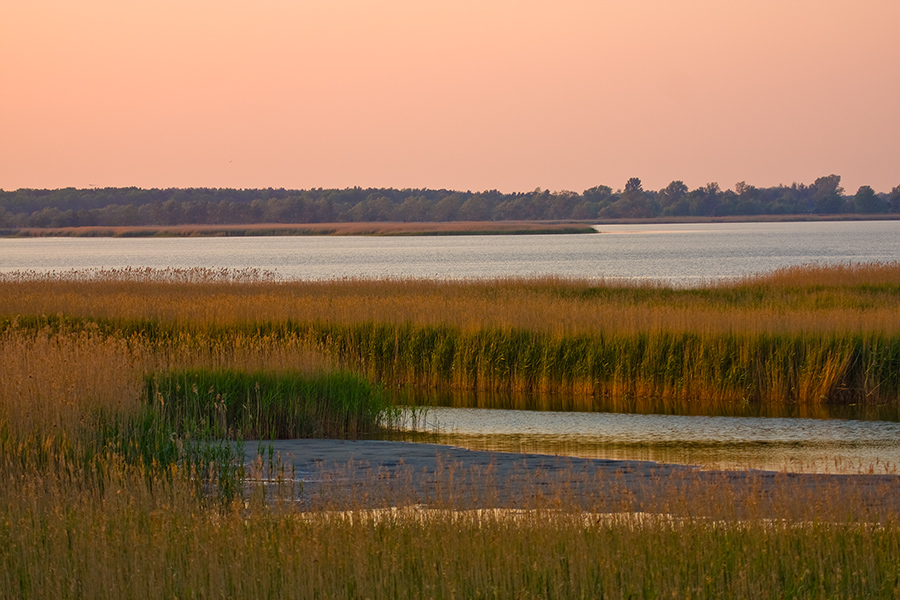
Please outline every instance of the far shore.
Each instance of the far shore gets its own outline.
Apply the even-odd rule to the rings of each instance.
[[[637,224],[654,224],[729,223],[761,223],[784,222],[825,222],[848,221],[885,221],[900,220],[900,214],[887,213],[867,214],[848,213],[844,214],[803,214],[710,216],[704,217],[695,216],[673,217],[633,218],[599,219],[590,222],[594,225]]]
[[[163,226],[129,226],[115,227],[97,226],[50,228],[12,228],[0,229],[0,237],[230,237],[253,236],[442,236],[465,235],[584,234],[598,233],[597,226],[612,225],[781,222],[900,220],[900,214],[879,214],[875,215],[853,214],[827,215],[795,214],[791,215],[771,215],[707,217],[660,217],[644,219],[610,219],[551,221],[460,221],[438,222],[358,222],[336,223],[269,223],[214,225],[198,224]]]
[[[453,222],[404,223],[400,222],[368,222],[289,224],[183,225],[172,226],[120,227],[23,228],[0,230],[0,236],[5,237],[229,237],[252,236],[415,236],[557,234],[590,234],[598,232],[589,223],[573,222],[522,221],[472,222],[459,221]]]

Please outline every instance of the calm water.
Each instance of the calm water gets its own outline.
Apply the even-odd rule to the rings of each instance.
[[[31,270],[38,272],[135,267],[261,269],[289,279],[319,279],[355,277],[479,278],[551,275],[584,278],[620,278],[664,281],[684,285],[766,271],[783,266],[817,262],[825,263],[887,261],[900,258],[900,221],[848,222],[637,225],[599,225],[600,235],[557,235],[409,237],[253,237],[231,238],[56,238],[0,239],[0,272]]]
[[[897,473],[900,468],[900,422],[827,419],[654,415],[581,412],[564,412],[431,407],[415,428],[424,434],[413,438],[474,449],[553,454],[582,457],[644,460],[697,465],[706,468],[755,468],[804,472],[854,473],[862,472]]]
[[[287,279],[317,279],[363,277],[479,278],[550,275],[583,278],[618,278],[690,285],[801,264],[894,261],[900,259],[900,221],[855,222],[628,225],[598,225],[599,235],[392,237],[105,238],[58,238],[0,239],[0,272],[25,271],[43,272],[136,267],[167,268],[259,269]],[[427,439],[469,447],[609,458],[641,459],[731,468],[755,467],[807,471],[846,472],[893,470],[900,462],[900,424],[874,420],[859,420],[632,414],[605,412],[557,412],[436,407],[428,410]]]

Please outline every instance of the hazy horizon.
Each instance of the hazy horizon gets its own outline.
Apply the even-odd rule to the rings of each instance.
[[[646,189],[659,189],[678,179],[693,189],[712,181],[729,190],[740,180],[759,187],[813,182],[817,177],[837,173],[849,195],[865,184],[883,193],[900,184],[900,46],[895,42],[900,6],[896,0],[715,1],[711,0],[573,0],[557,4],[544,0],[329,0],[112,1],[6,0],[0,10],[0,188],[122,187],[311,188],[379,187],[519,191],[541,189],[580,191],[601,184],[621,189],[629,177],[640,177]]]

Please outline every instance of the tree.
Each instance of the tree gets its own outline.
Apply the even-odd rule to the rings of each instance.
[[[436,221],[451,221],[457,219],[457,214],[464,201],[459,193],[453,193],[440,200],[434,207],[432,212],[433,216]]]
[[[550,204],[548,217],[552,219],[566,219],[571,218],[575,207],[580,199],[579,195],[573,192],[565,190],[562,190],[555,193],[552,197]]]
[[[402,216],[403,220],[407,222],[420,222],[429,220],[429,216],[431,207],[425,196],[410,196],[406,198],[398,208],[398,214]]]
[[[626,183],[625,190],[625,194],[639,194],[643,192],[642,183],[640,179],[636,177],[631,177]]]
[[[463,203],[460,207],[457,215],[460,220],[469,221],[485,221],[490,220],[491,214],[491,208],[486,200],[479,195],[474,195]]]
[[[888,210],[893,213],[897,213],[900,212],[900,184],[899,186],[894,187],[888,197]]]
[[[817,178],[812,187],[813,189],[814,211],[820,214],[829,214],[840,213],[844,204],[843,191],[845,190],[840,185],[841,176],[833,174],[828,176]]]
[[[660,191],[658,196],[660,206],[664,209],[669,207],[675,204],[686,196],[688,192],[688,188],[681,180],[672,181],[672,182]]]
[[[859,188],[854,198],[854,205],[857,213],[869,214],[883,212],[886,210],[885,204],[876,194],[870,186],[864,185]]]
[[[656,215],[656,211],[643,189],[641,180],[636,177],[632,177],[626,182],[625,190],[618,201],[602,210],[600,215],[627,218],[649,218]]]
[[[709,216],[713,216],[719,203],[720,188],[718,182],[712,182],[695,190],[690,193],[690,211],[692,215]]]

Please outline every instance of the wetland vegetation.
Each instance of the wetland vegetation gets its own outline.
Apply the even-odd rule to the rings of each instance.
[[[768,496],[760,490],[694,486],[688,478],[676,493],[639,508],[605,483],[587,498],[553,486],[503,502],[458,500],[475,475],[448,474],[425,508],[377,512],[361,501],[334,498],[298,504],[296,487],[276,459],[245,467],[235,446],[243,439],[304,436],[358,436],[392,425],[389,390],[551,390],[589,410],[599,398],[644,397],[660,402],[820,405],[855,403],[898,404],[900,395],[900,263],[887,264],[795,267],[734,282],[690,288],[557,279],[480,281],[362,280],[287,283],[256,272],[134,270],[43,275],[19,273],[0,276],[0,597],[350,597],[749,597],[896,597],[900,588],[900,515],[891,503],[876,507],[819,490]],[[374,477],[361,488],[400,507],[406,483]],[[898,494],[896,482],[884,488],[885,499]]]
[[[255,236],[426,236],[556,234],[572,234],[597,233],[596,229],[583,223],[538,221],[521,221],[481,222],[453,221],[454,222],[430,223],[386,222],[382,223],[339,223],[207,225],[203,224],[160,226],[86,226],[43,228],[32,227],[0,229],[0,236],[15,237],[120,237],[124,238],[147,237],[232,237]]]

